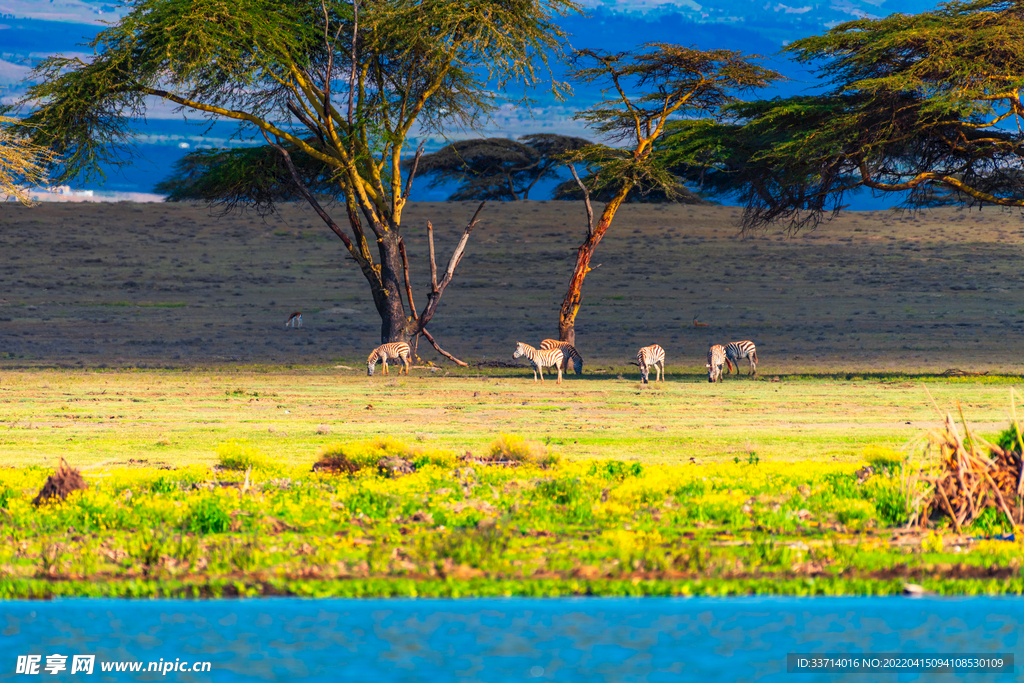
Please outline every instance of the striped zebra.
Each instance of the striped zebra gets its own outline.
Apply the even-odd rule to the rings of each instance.
[[[539,350],[527,344],[521,342],[517,342],[517,346],[512,358],[517,359],[524,356],[529,360],[533,368],[535,383],[539,372],[541,382],[544,382],[543,373],[543,368],[553,366],[557,369],[558,377],[557,382],[559,385],[562,381],[562,365],[564,356],[562,350],[556,348],[545,350]]]
[[[574,373],[578,375],[582,374],[584,360],[572,344],[565,342],[552,339],[544,339],[539,346],[540,350],[548,350],[557,348],[562,351],[564,356],[562,366],[562,371],[567,374],[570,358],[573,363]]]
[[[708,382],[722,382],[722,367],[727,361],[724,347],[721,345],[713,345],[708,350],[706,367],[708,371]]]
[[[642,383],[648,383],[649,371],[652,366],[655,370],[656,374],[656,381],[663,381],[665,354],[664,349],[657,344],[642,348],[637,352],[637,364],[640,368]]]
[[[731,373],[733,364],[735,365],[737,374],[739,373],[738,365],[738,361],[747,358],[749,365],[749,375],[756,375],[757,371],[757,357],[755,344],[751,341],[734,341],[725,346],[727,373]]]
[[[367,362],[367,370],[368,376],[373,376],[376,364],[380,360],[383,364],[383,375],[389,374],[388,365],[388,360],[399,361],[403,364],[406,374],[408,375],[411,359],[411,348],[406,342],[394,342],[384,344],[376,348],[369,356]],[[401,368],[399,372],[401,375]]]

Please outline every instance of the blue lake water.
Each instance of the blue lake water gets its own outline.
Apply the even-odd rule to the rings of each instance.
[[[346,681],[358,683],[476,681],[642,682],[786,680],[801,683],[815,681],[1024,680],[1018,665],[1013,674],[867,674],[787,673],[786,653],[1019,653],[1024,619],[1024,601],[1018,599],[796,598],[616,599],[313,600],[282,598],[224,601],[67,599],[48,602],[0,601],[0,680]],[[101,672],[100,662],[155,661],[211,661],[209,673]],[[41,655],[42,667],[53,653],[68,656],[67,671],[29,676],[16,673],[17,656]],[[73,655],[96,655],[94,675],[70,674]]]

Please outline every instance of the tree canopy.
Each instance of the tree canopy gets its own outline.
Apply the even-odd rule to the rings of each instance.
[[[34,144],[24,136],[24,132],[15,128],[19,121],[15,118],[0,116],[0,195],[28,205],[32,202],[26,186],[42,185],[47,182],[46,168],[54,159],[52,152],[46,148]]]
[[[497,104],[497,93],[517,84],[530,88],[542,83],[549,54],[560,55],[564,34],[556,23],[557,16],[580,9],[574,0],[365,0],[357,4],[336,0],[231,0],[130,0],[126,16],[99,34],[91,45],[97,55],[91,60],[59,56],[44,59],[31,78],[35,81],[20,104],[34,111],[26,118],[36,142],[64,154],[56,173],[60,179],[99,174],[101,164],[124,164],[133,154],[131,120],[144,116],[151,97],[179,105],[182,110],[212,119],[235,120],[249,135],[258,131],[281,156],[299,192],[337,235],[366,278],[382,323],[382,341],[406,340],[420,333],[433,340],[425,328],[458,260],[454,256],[443,279],[433,278],[425,307],[418,313],[413,303],[401,225],[410,184],[400,168],[411,129],[436,133],[452,126],[472,128],[485,119]],[[340,227],[319,205],[296,164],[297,151],[328,167],[346,206],[347,229]],[[239,183],[227,183],[238,202],[266,203],[283,195],[259,186],[249,195]],[[229,162],[258,152],[223,155]],[[470,226],[456,250],[460,258]]]
[[[293,145],[285,145],[300,180],[297,184],[283,155],[274,147],[267,145],[229,149],[196,150],[187,154],[175,162],[173,173],[157,184],[153,191],[166,195],[166,201],[203,201],[224,207],[227,212],[237,207],[251,207],[261,214],[271,213],[277,203],[305,200],[299,185],[304,185],[312,194],[328,196],[333,199],[343,199],[343,187],[336,178],[332,167],[298,149]],[[316,145],[316,140],[306,140],[307,144]]]
[[[531,134],[515,140],[504,138],[480,138],[454,142],[434,153],[423,155],[419,162],[419,175],[430,177],[429,187],[436,187],[453,182],[460,184],[450,197],[448,201],[481,200],[511,200],[528,199],[530,192],[540,180],[557,178],[562,164],[561,155],[593,144],[585,139],[554,134]],[[407,160],[407,166],[411,166],[412,160]]]
[[[619,207],[632,192],[662,193],[668,198],[676,198],[680,183],[657,144],[671,122],[684,119],[713,117],[739,94],[766,86],[782,76],[757,64],[755,57],[728,50],[705,50],[661,43],[640,45],[634,52],[614,53],[592,50],[576,51],[576,67],[569,76],[576,82],[603,85],[603,100],[576,115],[608,140],[626,143],[621,148],[595,144],[564,156],[584,199],[587,213],[586,238],[577,251],[577,260],[560,310],[559,339],[573,343],[575,338],[574,325],[582,300],[582,285],[595,249],[608,229]],[[607,196],[607,201],[595,225],[590,198]],[[580,179],[574,163],[585,166],[587,183]]]
[[[1024,206],[1024,136],[1020,124],[1024,109],[1019,96],[1024,76],[1024,0],[983,0],[945,3],[932,11],[915,15],[895,14],[883,19],[862,19],[841,24],[824,34],[796,41],[783,51],[803,63],[814,65],[828,83],[825,93],[728,105],[728,122],[681,122],[666,139],[667,159],[710,189],[736,193],[746,204],[744,223],[747,228],[787,219],[793,227],[819,222],[824,214],[842,209],[847,193],[864,188],[879,192],[905,192],[909,203],[960,202],[970,205]]]
[[[630,189],[622,203],[665,203],[698,204],[707,201],[691,190],[682,182],[677,180],[667,188],[660,184],[637,185]],[[592,201],[608,202],[614,199],[614,190],[609,186],[600,187],[594,193],[584,192],[587,186],[599,185],[596,174],[583,177],[579,183],[574,179],[563,182],[554,188],[553,196],[554,200],[573,201],[582,201],[587,197]]]

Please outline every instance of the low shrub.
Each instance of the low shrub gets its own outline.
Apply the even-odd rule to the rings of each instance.
[[[1018,453],[1022,453],[1021,440],[1021,432],[1016,424],[1012,424],[997,437],[996,444],[1004,450]]]
[[[864,459],[871,465],[876,472],[883,473],[890,477],[899,473],[906,459],[904,454],[882,446],[872,445],[864,448],[863,455]]]
[[[860,526],[875,516],[875,510],[870,502],[863,500],[852,500],[851,499],[838,501],[834,506],[833,511],[838,522],[844,525],[854,527]]]
[[[381,437],[373,440],[331,444],[320,449],[314,470],[325,470],[338,473],[352,474],[363,469],[377,469],[383,460],[391,458],[400,458],[409,462],[414,469],[430,465],[445,467],[453,467],[459,462],[455,452],[433,449],[423,449],[410,446],[403,442],[389,437]]]
[[[908,503],[906,495],[899,485],[888,486],[880,485],[874,488],[872,497],[879,519],[887,526],[902,526],[908,521],[909,517]]]
[[[329,448],[322,450],[312,468],[314,472],[321,471],[336,474],[340,474],[349,475],[354,474],[361,469],[361,465],[349,458],[342,448]]]
[[[238,440],[230,440],[219,445],[216,450],[218,457],[218,466],[223,469],[247,471],[250,467],[255,470],[264,470],[270,468],[270,463],[266,455],[258,449]]]
[[[373,519],[384,519],[394,506],[395,500],[388,494],[360,487],[356,492],[345,499],[343,504],[345,508],[355,515],[361,514]]]
[[[464,565],[475,568],[488,569],[501,564],[510,547],[511,540],[509,534],[499,527],[489,527],[484,529],[464,528],[432,536],[421,536],[413,551],[415,558],[421,563],[434,565],[440,570],[446,559],[455,565]]]
[[[191,505],[184,521],[183,527],[187,530],[198,534],[222,533],[230,529],[231,519],[229,513],[225,511],[218,497],[210,495],[203,495]]]
[[[615,460],[604,460],[592,463],[588,472],[589,476],[597,476],[611,480],[622,480],[628,477],[639,477],[643,475],[643,465],[638,462],[626,462]]]
[[[982,536],[992,536],[1007,533],[1012,530],[1004,514],[999,510],[994,507],[986,507],[970,525],[969,529]]]
[[[543,467],[550,467],[560,462],[560,457],[547,449],[544,445],[534,442],[528,441],[521,436],[503,433],[491,444],[486,459],[493,461],[503,461],[537,465]]]

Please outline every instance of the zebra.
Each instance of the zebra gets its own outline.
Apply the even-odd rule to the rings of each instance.
[[[722,366],[728,362],[726,356],[724,347],[720,345],[713,345],[708,350],[706,367],[708,371],[708,382],[722,382]]]
[[[541,382],[544,382],[543,373],[543,368],[553,366],[556,368],[558,375],[557,383],[561,385],[562,379],[562,366],[564,355],[561,349],[556,348],[545,350],[539,350],[529,345],[522,342],[517,342],[517,346],[512,358],[517,359],[524,356],[530,361],[534,371],[534,379],[536,383],[539,372]]]
[[[285,326],[286,328],[290,326],[294,328],[297,327],[302,328],[302,312],[295,312],[287,319]]]
[[[567,373],[570,359],[572,360],[575,374],[579,375],[582,374],[584,360],[572,344],[565,342],[552,339],[544,339],[539,346],[540,350],[548,350],[556,348],[560,349],[564,355],[562,367],[563,373]]]
[[[649,371],[652,366],[655,370],[656,374],[656,381],[663,381],[664,371],[665,352],[659,345],[655,344],[647,347],[641,348],[637,354],[637,364],[640,368],[642,383],[648,384]]]
[[[376,348],[369,356],[367,362],[367,372],[368,376],[373,376],[376,364],[380,360],[383,364],[383,375],[389,374],[388,363],[389,360],[395,360],[399,361],[403,364],[406,374],[408,376],[411,359],[411,348],[406,342],[394,342],[384,344]],[[401,375],[401,368],[399,372]]]
[[[739,371],[738,366],[738,361],[747,358],[749,365],[749,375],[757,375],[757,356],[755,344],[749,341],[734,341],[725,346],[727,373],[731,373],[732,367],[735,364],[737,375]]]

